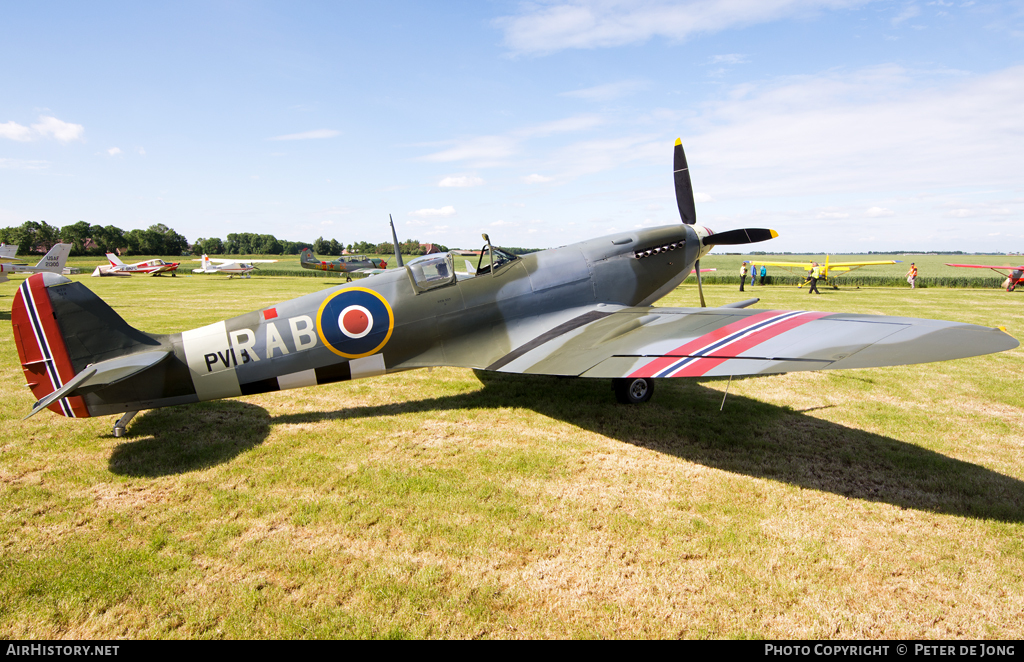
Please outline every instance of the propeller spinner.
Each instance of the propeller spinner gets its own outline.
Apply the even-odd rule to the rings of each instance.
[[[680,137],[675,143],[673,166],[677,204],[682,222],[688,225],[694,225],[696,221],[695,204],[691,179]],[[732,230],[716,234],[702,227],[703,232],[698,232],[702,246],[727,245],[738,245],[761,242],[779,236],[775,230],[760,228],[745,228]],[[706,307],[702,289],[699,257],[694,266],[697,278],[701,307]]]

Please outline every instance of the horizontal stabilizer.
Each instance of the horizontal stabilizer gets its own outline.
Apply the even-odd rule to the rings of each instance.
[[[124,380],[155,365],[172,354],[169,350],[162,350],[138,353],[100,362],[87,367],[61,387],[35,403],[32,410],[25,418],[29,418],[58,400],[77,395]]]

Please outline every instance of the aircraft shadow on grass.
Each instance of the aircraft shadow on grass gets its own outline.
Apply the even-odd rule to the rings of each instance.
[[[238,401],[218,401],[152,411],[137,417],[123,444],[116,447],[110,459],[111,472],[128,475],[157,476],[197,470],[225,462],[263,442],[273,425],[341,421],[465,409],[525,408],[603,436],[732,473],[774,480],[805,488],[917,510],[1011,522],[1024,522],[1024,481],[899,440],[815,418],[801,412],[730,394],[723,411],[719,411],[723,393],[688,380],[660,380],[654,400],[641,406],[617,405],[606,380],[566,379],[474,371],[484,387],[469,393],[339,410],[274,416],[261,407]]]

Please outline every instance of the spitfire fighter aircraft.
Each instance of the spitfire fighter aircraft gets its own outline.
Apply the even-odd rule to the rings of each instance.
[[[969,268],[985,268],[990,269],[1006,277],[1002,285],[1008,293],[1015,290],[1017,286],[1024,282],[1024,265],[1018,266],[1002,265],[1004,266],[984,265],[956,264],[951,264],[947,263],[946,266]]]
[[[211,259],[205,254],[201,258],[202,268],[193,269],[193,273],[202,274],[225,274],[230,278],[236,275],[245,278],[251,278],[251,272],[259,268],[255,265],[259,263],[271,263],[279,261],[275,259],[269,260],[250,260],[246,262],[241,262],[225,259]]]
[[[834,289],[838,289],[837,279],[857,269],[867,266],[888,265],[902,262],[898,260],[830,262],[827,254],[824,261],[819,265],[821,277]],[[802,262],[777,262],[752,260],[759,266],[774,267],[780,267],[796,273],[803,271],[810,273],[813,268],[812,261]],[[798,286],[802,288],[806,281]]]
[[[489,264],[479,266],[472,277],[457,278],[451,253],[440,253],[391,269],[359,284],[345,284],[199,328],[172,334],[149,334],[132,327],[84,285],[55,274],[34,275],[21,286],[11,309],[14,336],[26,379],[37,400],[29,416],[46,408],[70,418],[124,413],[114,425],[114,436],[122,436],[129,420],[140,410],[324,384],[435,366],[452,366],[514,373],[612,379],[617,399],[628,404],[649,400],[656,378],[748,375],[898,365],[961,358],[1013,349],[1019,343],[1001,329],[935,320],[821,312],[748,309],[757,299],[717,308],[656,308],[651,305],[676,287],[696,268],[701,302],[700,259],[715,246],[760,242],[778,235],[772,230],[747,228],[717,233],[696,224],[693,192],[681,141],[675,142],[675,195],[683,223],[611,235],[519,257],[495,247],[485,235]]]
[[[110,264],[97,266],[91,276],[95,277],[116,276],[129,276],[134,273],[146,274],[156,276],[169,272],[172,277],[176,275],[176,271],[181,262],[170,263],[160,259],[155,259],[126,265],[115,253],[107,253],[106,256]]]
[[[355,272],[369,274],[376,274],[387,268],[386,261],[380,259],[363,256],[344,256],[332,261],[319,260],[309,248],[304,248],[300,254],[301,268],[343,273],[350,273]]]
[[[34,266],[29,266],[24,264],[0,263],[0,283],[8,281],[7,273],[41,273],[45,272],[59,274],[63,271],[66,261],[72,247],[72,244],[55,244],[41,260]]]

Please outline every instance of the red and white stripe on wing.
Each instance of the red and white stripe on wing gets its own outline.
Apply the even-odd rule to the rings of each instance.
[[[694,377],[701,376],[720,364],[792,329],[830,314],[822,312],[784,311],[769,310],[738,320],[707,333],[653,360],[631,373],[629,377]]]

